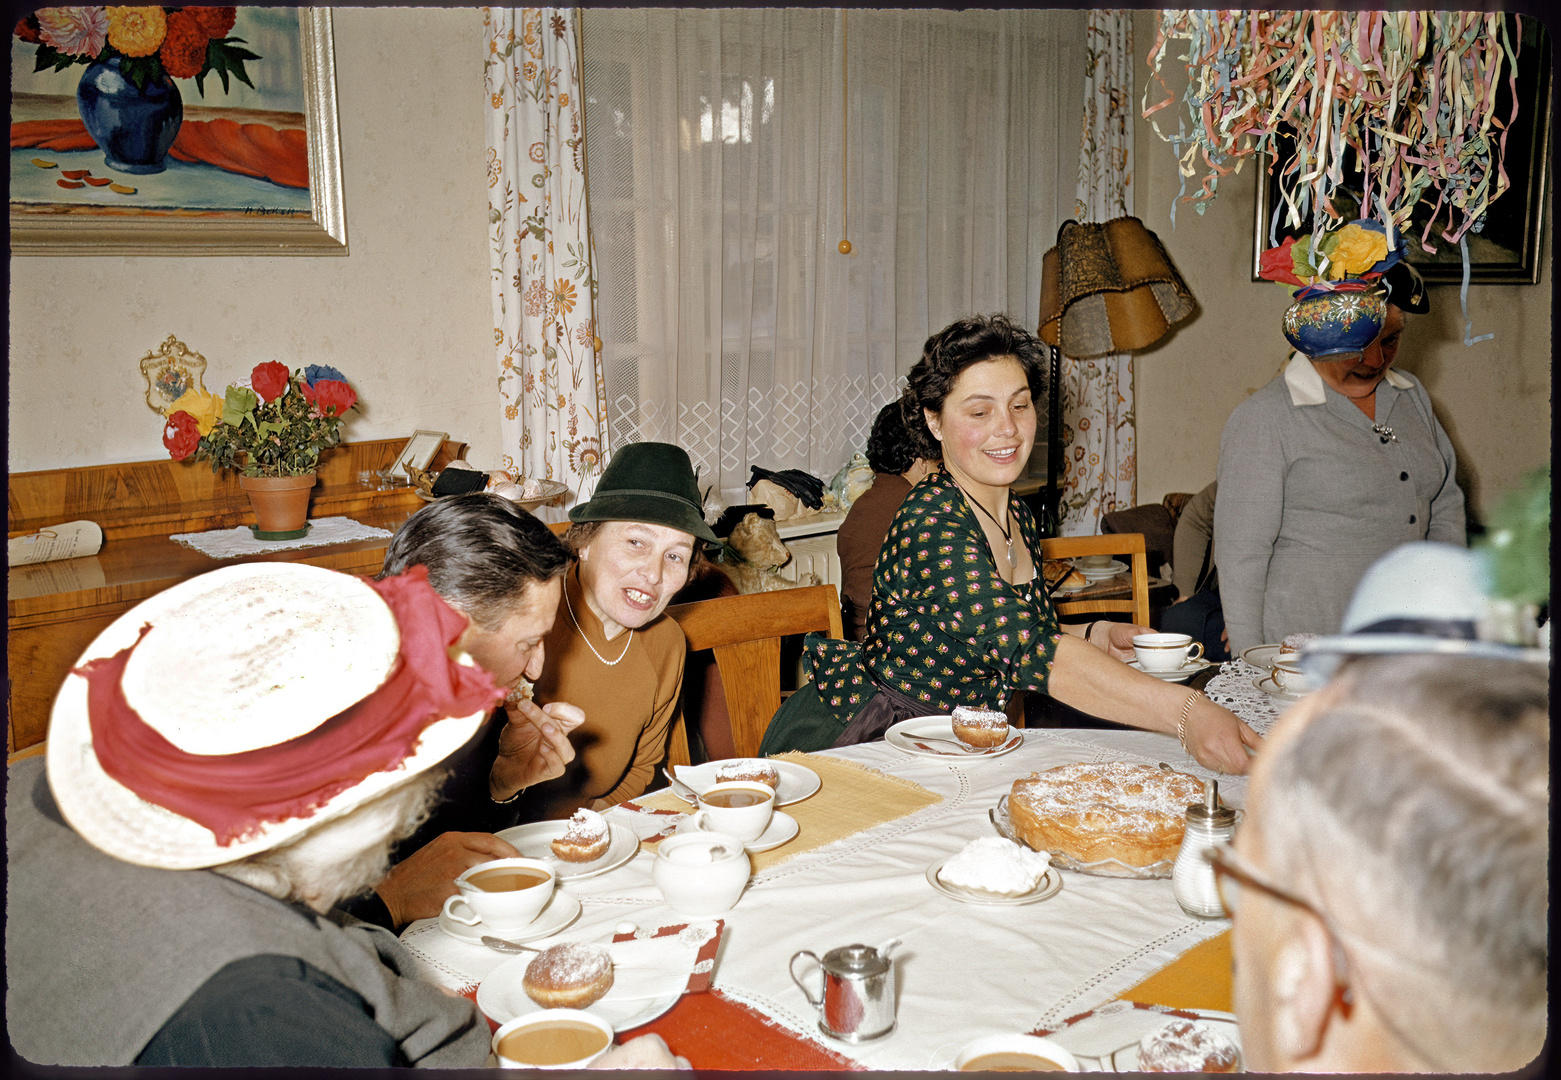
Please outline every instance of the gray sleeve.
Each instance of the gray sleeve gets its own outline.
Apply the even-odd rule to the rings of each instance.
[[[1421,385],[1418,391],[1424,397],[1424,407],[1435,435],[1437,449],[1446,464],[1446,476],[1442,488],[1432,499],[1427,539],[1465,546],[1467,541],[1465,499],[1456,479],[1456,453],[1445,430],[1435,416],[1428,395]]]
[[[1279,420],[1258,396],[1245,401],[1234,410],[1222,431],[1213,537],[1219,560],[1220,594],[1232,654],[1262,643],[1264,602],[1269,566],[1283,518],[1286,462],[1279,430]]]
[[[1184,506],[1178,519],[1174,535],[1172,558],[1173,579],[1180,598],[1191,597],[1197,590],[1206,556],[1211,567],[1214,561],[1210,552],[1213,538],[1214,514],[1217,480],[1196,493]]]

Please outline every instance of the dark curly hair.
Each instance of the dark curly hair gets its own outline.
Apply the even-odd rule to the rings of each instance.
[[[900,474],[908,470],[918,458],[924,456],[919,441],[908,428],[904,416],[901,399],[897,398],[882,407],[875,418],[866,447],[867,462],[875,473]]]
[[[1038,410],[1045,410],[1046,350],[1036,336],[1013,323],[1005,314],[970,316],[958,320],[926,340],[922,358],[909,373],[907,389],[901,400],[902,413],[908,430],[922,446],[933,448],[919,456],[936,459],[941,457],[940,445],[927,427],[923,409],[939,414],[958,376],[975,363],[1003,356],[1013,356],[1024,370],[1031,396]]]

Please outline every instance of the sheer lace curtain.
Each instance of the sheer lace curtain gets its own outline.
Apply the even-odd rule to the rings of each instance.
[[[1084,14],[1070,11],[893,11],[801,9],[634,10],[587,8],[581,14],[590,206],[600,292],[597,309],[610,443],[663,439],[683,445],[724,503],[745,502],[749,467],[800,468],[826,480],[864,443],[876,409],[898,392],[927,335],[964,313],[1006,311],[1033,329],[1038,323],[1041,257],[1072,210],[1082,97]]]

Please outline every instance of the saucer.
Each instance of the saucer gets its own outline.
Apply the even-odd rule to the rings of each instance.
[[[798,835],[800,827],[796,819],[781,811],[774,811],[770,823],[764,832],[757,839],[743,843],[746,853],[753,854],[771,850],[787,843]],[[691,817],[687,817],[677,825],[675,832],[679,834],[712,830],[700,830],[693,826]]]
[[[1119,560],[1114,559],[1100,567],[1083,566],[1076,562],[1073,567],[1090,582],[1100,581],[1117,575],[1130,569],[1127,564]]]
[[[1136,659],[1125,661],[1129,667],[1163,681],[1172,682],[1182,682],[1208,667],[1213,666],[1212,662],[1200,660],[1190,660],[1184,663],[1182,667],[1169,671],[1144,670]]]
[[[926,872],[926,878],[934,889],[958,901],[972,904],[1006,906],[1029,904],[1050,898],[1062,889],[1062,877],[1056,868],[1050,867],[1032,890],[1017,896],[1002,896],[982,894],[941,880],[938,876],[939,870],[954,856],[949,856],[930,865]]]
[[[1280,644],[1260,644],[1244,650],[1240,653],[1240,658],[1250,665],[1262,671],[1270,670],[1282,647]]]
[[[1299,702],[1304,695],[1287,690],[1279,686],[1270,675],[1253,679],[1253,686],[1272,697],[1289,702]]]
[[[529,924],[521,929],[500,932],[489,928],[480,922],[474,926],[461,923],[448,917],[442,910],[438,918],[439,929],[456,940],[483,947],[481,939],[485,934],[502,938],[508,941],[523,943],[548,936],[566,927],[578,917],[581,911],[580,901],[570,893],[555,888],[554,895],[540,914]]]

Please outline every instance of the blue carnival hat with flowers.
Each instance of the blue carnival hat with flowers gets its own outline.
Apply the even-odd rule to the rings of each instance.
[[[1294,301],[1283,315],[1283,333],[1292,346],[1312,359],[1362,352],[1380,333],[1389,300],[1407,311],[1425,310],[1424,289],[1418,275],[1402,262],[1407,248],[1401,234],[1392,248],[1384,225],[1371,219],[1357,219],[1334,229],[1284,241],[1262,253],[1259,276],[1293,288]]]

